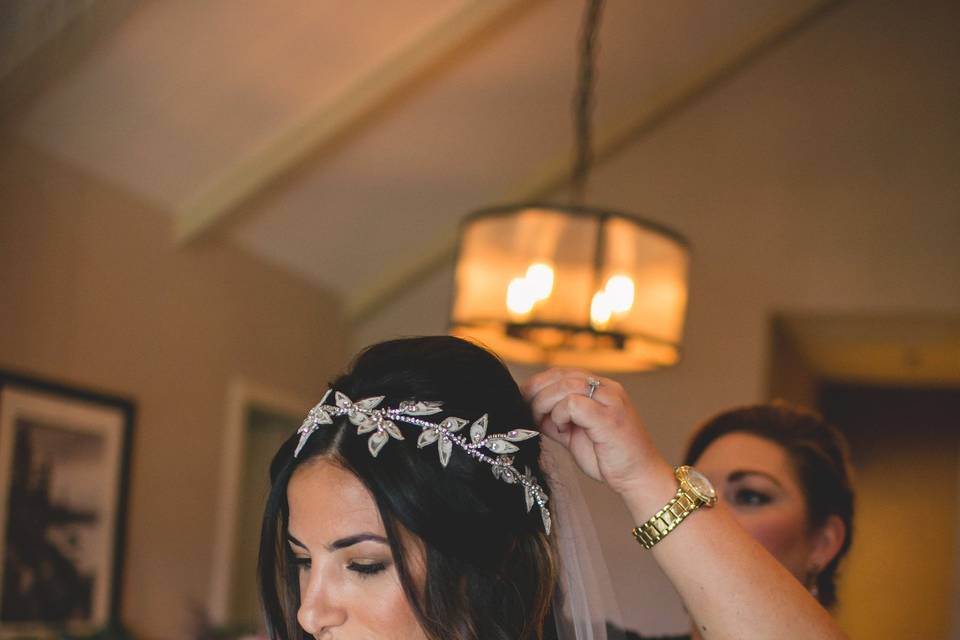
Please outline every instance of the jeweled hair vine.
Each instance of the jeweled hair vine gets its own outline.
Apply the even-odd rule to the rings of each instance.
[[[396,407],[380,408],[385,396],[376,396],[354,401],[340,391],[328,389],[318,404],[311,409],[298,431],[300,439],[294,453],[297,458],[313,433],[324,425],[333,424],[335,417],[346,417],[357,428],[356,435],[369,435],[367,442],[369,453],[375,458],[390,440],[406,440],[398,423],[420,427],[417,446],[422,449],[436,443],[441,466],[447,466],[456,447],[476,460],[491,466],[494,477],[509,484],[517,484],[523,487],[525,504],[528,512],[537,504],[546,534],[550,533],[552,521],[547,505],[548,497],[526,466],[522,474],[513,464],[513,454],[519,451],[518,444],[540,435],[531,429],[513,428],[504,433],[488,433],[488,414],[472,420],[449,415],[438,421],[431,421],[424,418],[443,412],[442,401],[404,400]],[[469,438],[459,433],[469,424]],[[332,393],[334,404],[326,404]]]

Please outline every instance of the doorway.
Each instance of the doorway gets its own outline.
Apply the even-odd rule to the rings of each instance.
[[[960,319],[923,316],[785,316],[773,320],[768,396],[812,406],[848,436],[855,474],[856,510],[853,545],[840,570],[837,618],[851,638],[903,637],[960,639],[960,394]]]
[[[224,637],[238,637],[252,631],[264,631],[257,587],[256,572],[262,514],[269,488],[269,466],[273,455],[284,441],[296,431],[310,405],[307,401],[270,387],[245,380],[235,380],[228,392],[227,422],[222,450],[220,504],[218,511],[217,538],[214,549],[212,581],[208,611],[209,623]]]

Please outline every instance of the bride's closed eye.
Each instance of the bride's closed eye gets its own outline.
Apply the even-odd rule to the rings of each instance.
[[[365,563],[361,562],[350,562],[347,566],[348,570],[355,572],[362,578],[371,577],[386,570],[388,564],[384,562]]]
[[[385,571],[388,566],[386,562],[362,562],[352,561],[345,566],[349,571],[353,572],[363,578],[374,576]],[[299,571],[310,569],[312,565],[311,558],[306,556],[294,556],[293,562]]]

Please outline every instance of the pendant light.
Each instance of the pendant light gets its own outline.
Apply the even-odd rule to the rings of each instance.
[[[451,333],[482,342],[508,361],[528,364],[573,366],[608,372],[642,371],[673,365],[679,361],[687,296],[689,245],[682,236],[660,224],[627,213],[584,206],[582,202],[591,163],[590,126],[595,40],[603,0],[589,1],[582,31],[579,85],[575,101],[576,157],[571,177],[574,204],[529,203],[488,208],[468,215],[461,223],[455,272],[455,287],[451,316]]]

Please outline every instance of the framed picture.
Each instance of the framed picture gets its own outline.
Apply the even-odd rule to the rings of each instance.
[[[133,402],[0,370],[0,574],[0,636],[36,634],[55,629],[95,630],[117,622],[129,463],[134,412]]]

